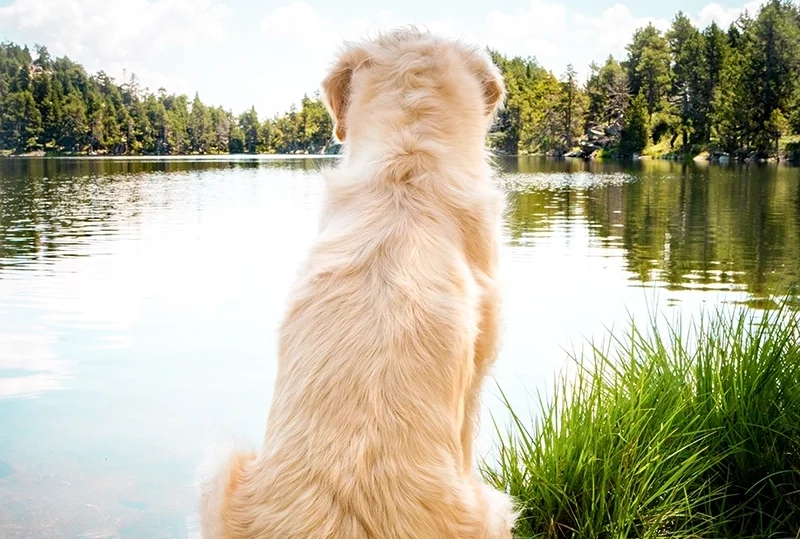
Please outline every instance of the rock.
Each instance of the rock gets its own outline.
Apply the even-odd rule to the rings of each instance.
[[[617,137],[621,135],[621,126],[620,126],[616,124],[612,124],[608,126],[607,126],[605,130],[605,134],[609,136]]]
[[[590,141],[596,140],[601,138],[605,136],[605,131],[601,128],[594,127],[596,128],[591,128],[589,129],[587,134]]]

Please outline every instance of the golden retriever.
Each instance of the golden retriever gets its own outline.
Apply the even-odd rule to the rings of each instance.
[[[263,446],[259,452],[234,452],[201,483],[201,522],[206,539],[509,539],[515,516],[510,497],[480,482],[473,470],[472,447],[482,382],[498,351],[498,296],[494,282],[503,198],[491,185],[484,138],[505,93],[500,74],[483,51],[412,29],[402,29],[345,47],[323,84],[324,97],[344,149],[340,166],[325,172],[326,196],[318,238],[293,290],[280,332],[277,379]]]

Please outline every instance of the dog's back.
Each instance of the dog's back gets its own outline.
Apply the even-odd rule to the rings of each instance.
[[[486,182],[483,156],[461,156],[466,166],[441,153],[441,125],[429,124],[430,134],[419,130],[427,120],[411,107],[412,120],[402,124],[403,111],[396,112],[384,126],[380,144],[368,137],[372,124],[345,120],[358,111],[376,121],[377,110],[370,115],[369,80],[361,80],[360,96],[341,99],[339,81],[344,76],[347,85],[357,86],[355,70],[369,61],[388,69],[425,64],[432,55],[447,55],[469,73],[469,50],[422,34],[397,35],[370,51],[347,50],[326,82],[326,92],[340,139],[349,136],[350,149],[340,169],[328,172],[328,198],[321,231],[304,272],[294,289],[281,331],[278,374],[264,445],[259,454],[234,455],[205,488],[203,521],[207,539],[271,538],[290,539],[464,538],[509,538],[512,515],[509,499],[479,483],[469,471],[463,437],[469,397],[475,386],[475,344],[480,334],[483,291],[472,254],[476,249],[469,231],[493,229],[497,215],[496,200]],[[467,116],[472,115],[485,124],[487,115],[483,82],[478,76],[473,84],[474,104],[469,96],[450,97]],[[449,91],[428,88],[425,103],[436,108]],[[381,53],[398,58],[409,55],[396,66],[388,66]],[[417,39],[424,47],[405,50],[402,44]],[[470,144],[481,154],[480,139]]]

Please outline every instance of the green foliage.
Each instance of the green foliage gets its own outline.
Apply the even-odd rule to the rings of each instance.
[[[287,114],[261,122],[253,107],[238,117],[220,107],[208,107],[196,93],[191,105],[187,96],[171,94],[161,88],[154,94],[140,87],[134,75],[119,85],[104,72],[89,77],[81,66],[66,58],[52,59],[45,47],[36,47],[37,57],[33,60],[28,49],[4,42],[0,47],[0,150],[20,153],[35,150],[121,154],[175,154],[196,153],[325,152],[332,139],[332,123],[318,95],[303,98],[300,110],[293,109]]]
[[[87,135],[87,123],[85,105],[79,93],[75,92],[71,92],[65,98],[62,109],[61,121],[58,130],[58,144],[67,151],[71,151],[80,150],[83,145]]]
[[[688,147],[691,142],[702,140],[708,128],[706,115],[707,107],[704,101],[708,75],[706,71],[708,67],[705,55],[706,44],[703,36],[683,13],[678,13],[667,36],[673,60],[673,71],[670,103],[673,107],[678,120],[675,124],[677,128],[675,134],[682,136],[683,147]]]
[[[290,108],[289,112],[262,124],[259,133],[269,150],[276,153],[324,153],[331,141],[333,125],[331,119],[318,94],[313,97],[303,96],[299,110],[294,105]]]
[[[759,12],[756,18],[742,17],[726,33],[714,23],[700,32],[682,12],[677,14],[669,31],[664,35],[651,25],[637,30],[627,48],[629,57],[621,65],[610,57],[603,66],[593,65],[584,89],[574,94],[578,99],[570,101],[571,85],[554,86],[552,75],[539,67],[534,60],[508,59],[493,51],[492,56],[504,75],[509,93],[506,110],[502,113],[490,139],[494,148],[509,153],[547,152],[560,153],[571,144],[578,133],[573,124],[574,114],[582,114],[584,129],[607,134],[617,132],[620,124],[626,126],[617,146],[619,154],[628,155],[642,152],[650,142],[665,145],[668,151],[692,152],[704,147],[718,149],[740,157],[750,156],[754,152],[765,157],[778,151],[780,137],[800,132],[800,16],[797,6],[785,0],[771,0]],[[640,105],[640,95],[644,103],[644,113]],[[564,102],[578,105],[564,107]]]
[[[241,129],[238,124],[232,124],[229,135],[228,148],[229,153],[236,154],[244,153],[245,149],[245,143],[244,136]]]
[[[19,151],[26,151],[38,148],[38,139],[43,131],[41,114],[36,106],[33,96],[29,90],[12,92],[5,96],[0,104],[4,113],[1,127],[2,145],[4,149],[11,149]]]
[[[789,159],[795,162],[800,162],[800,140],[797,141],[789,142],[785,145],[785,152]]]
[[[242,114],[239,119],[239,128],[242,134],[243,140],[243,150],[248,153],[256,153],[259,142],[259,122],[257,113],[253,107],[251,109]]]
[[[562,121],[561,142],[562,148],[567,151],[571,150],[575,145],[575,141],[580,137],[584,122],[583,118],[588,107],[588,98],[586,94],[579,86],[577,80],[577,73],[570,63],[562,79],[560,92],[560,101],[555,111]]]
[[[630,97],[630,90],[627,72],[611,55],[602,67],[595,64],[590,65],[591,73],[586,85],[586,92],[588,99],[588,104],[586,116],[586,128],[596,125],[603,125],[623,116],[627,108]]]
[[[698,101],[699,107],[698,114],[700,122],[695,131],[695,142],[706,143],[711,140],[713,130],[715,107],[714,99],[720,85],[724,67],[730,56],[731,50],[727,36],[715,22],[703,31],[703,53],[701,57],[704,62],[701,73],[705,77],[701,80]]]
[[[196,94],[192,104],[188,125],[188,131],[190,148],[192,152],[202,154],[209,153],[215,141],[216,128],[212,124],[212,116],[210,111],[201,101],[198,94]]]
[[[746,24],[742,47],[744,62],[744,84],[746,95],[751,96],[748,125],[753,148],[762,156],[768,155],[777,142],[775,129],[771,124],[775,111],[781,111],[782,115],[787,116],[790,107],[795,104],[794,99],[800,89],[800,15],[796,6],[783,0],[771,0],[762,8],[756,19]]]
[[[800,527],[800,351],[800,316],[787,308],[755,314],[743,309],[706,315],[687,329],[654,321],[646,331],[632,322],[627,334],[591,348],[589,355],[577,357],[577,379],[559,378],[550,401],[541,400],[532,426],[512,411],[511,433],[499,432],[502,441],[496,465],[484,467],[487,479],[519,500],[521,512],[516,535],[521,538],[603,538],[794,537]]]
[[[634,34],[632,42],[627,48],[629,55],[626,65],[628,72],[632,95],[641,94],[645,96],[648,113],[652,114],[664,107],[664,101],[669,93],[670,83],[670,63],[671,59],[667,41],[661,33],[651,24],[644,28],[637,30]]]
[[[561,154],[570,149],[582,126],[586,105],[585,93],[576,82],[576,72],[570,67],[562,82],[532,59],[515,58],[509,59],[494,50],[489,53],[504,77],[508,94],[505,108],[500,113],[490,136],[490,146],[501,152],[510,154],[527,153],[552,153]]]
[[[732,154],[747,148],[749,135],[749,103],[742,99],[745,94],[745,78],[743,68],[743,55],[738,49],[732,48],[727,56],[723,60],[719,84],[714,90],[712,101],[714,135],[718,143],[723,150]]]
[[[796,134],[800,134],[800,94],[798,97],[796,104],[792,108],[790,119],[790,125],[792,132]]]
[[[626,118],[626,122],[620,142],[620,155],[628,157],[636,153],[641,153],[647,145],[649,141],[649,116],[647,108],[647,102],[644,94],[640,93],[631,101]]]
[[[796,112],[800,97],[800,12],[795,4],[785,0],[769,0],[753,19],[744,15],[725,33],[714,23],[701,32],[680,12],[664,38],[652,25],[638,30],[628,48],[628,57],[625,63],[632,95],[642,94],[646,101],[652,140],[656,144],[668,135],[670,148],[679,140],[683,152],[699,147],[713,147],[740,157],[756,154],[765,157],[777,151],[779,137],[800,129],[800,113]],[[590,126],[602,122],[599,112],[608,106],[609,98],[598,91],[597,80],[590,79],[587,85],[593,100],[587,120]]]

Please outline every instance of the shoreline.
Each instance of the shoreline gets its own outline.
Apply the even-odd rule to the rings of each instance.
[[[93,155],[86,153],[36,153],[21,154],[0,154],[0,159],[21,160],[47,159],[62,160],[123,161],[187,161],[270,160],[323,160],[339,158],[339,154],[304,154],[282,153],[230,154],[185,154],[163,155],[148,154],[116,155]],[[729,165],[777,165],[800,166],[800,159],[776,158],[757,160],[738,159],[725,156],[712,158],[704,152],[694,156],[690,155],[666,154],[657,156],[641,155],[626,158],[605,156],[588,158],[571,155],[549,155],[545,153],[527,153],[519,154],[491,153],[492,157],[507,158],[531,158],[535,157],[556,160],[571,160],[602,163],[604,162],[631,163],[646,161],[666,161],[698,164]]]
[[[172,160],[206,160],[210,161],[236,159],[274,160],[305,159],[329,159],[338,157],[338,154],[269,154],[265,153],[251,154],[186,154],[164,155],[135,154],[127,155],[101,155],[79,154],[58,154],[53,153],[44,155],[36,154],[12,154],[4,155],[0,154],[0,158],[13,159],[43,159],[86,160],[126,160],[149,161]]]

